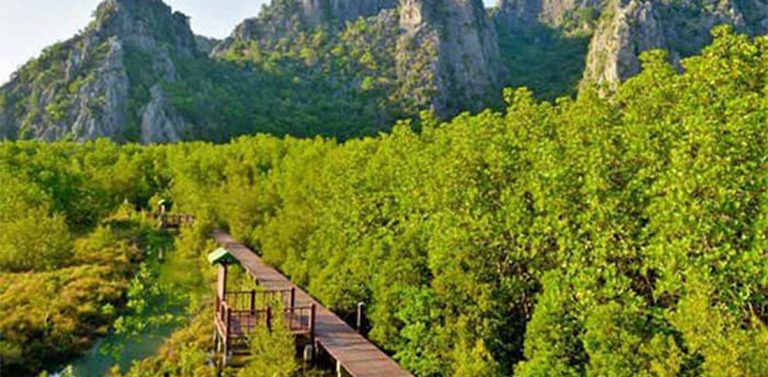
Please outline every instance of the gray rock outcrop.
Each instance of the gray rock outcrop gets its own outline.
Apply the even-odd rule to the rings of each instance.
[[[93,76],[94,80],[83,85],[75,95],[75,103],[70,112],[74,119],[69,131],[75,140],[91,140],[101,137],[112,137],[120,135],[128,121],[128,109],[126,105],[129,94],[130,83],[123,62],[125,52],[122,44],[117,38],[111,37],[108,42],[109,50],[107,56],[97,69]],[[62,132],[67,131],[67,126],[62,123],[61,127],[48,127],[43,130],[44,134],[43,138],[47,140],[54,140],[63,138]]]
[[[180,134],[184,128],[185,120],[174,111],[168,101],[167,97],[160,84],[156,84],[150,90],[150,100],[144,107],[141,112],[141,142],[147,144],[158,142],[174,142],[182,139]]]
[[[439,115],[451,115],[462,110],[478,110],[492,102],[494,97],[500,96],[502,69],[498,48],[497,36],[481,0],[401,0],[400,23],[403,33],[399,42],[397,55],[399,76],[404,77],[414,77],[414,79],[402,79],[407,83],[415,83],[414,88],[431,88],[432,93],[428,90],[425,95],[432,94],[432,107]],[[418,82],[423,80],[432,81],[428,86]]]
[[[588,62],[585,76],[588,80],[600,83],[617,83],[639,72],[640,68],[638,53],[650,49],[663,47],[666,43],[660,19],[656,13],[652,2],[632,0],[626,4],[616,9],[615,14],[600,27],[593,37],[589,54],[587,58]]]
[[[639,0],[621,0],[608,3],[604,12],[608,17],[604,17],[592,38],[584,79],[589,82],[604,83],[611,87],[638,73],[640,69],[639,55],[650,49],[663,49],[668,51],[673,63],[678,63],[680,59],[698,53],[712,41],[711,30],[716,26],[722,24],[732,25],[737,31],[757,35],[766,33],[766,20],[768,16],[759,16],[760,12],[768,10],[765,0],[721,1],[717,0],[697,1],[688,0],[675,2],[669,1]]]
[[[189,26],[188,18],[179,12],[175,13],[160,0],[107,0],[99,5],[94,21],[80,34],[69,40],[47,49],[41,57],[30,62],[12,77],[11,81],[0,88],[0,98],[4,99],[0,105],[0,138],[34,138],[48,140],[70,139],[81,141],[104,137],[120,141],[176,142],[187,125],[177,116],[162,92],[162,84],[174,83],[178,78],[174,59],[181,57],[191,58],[198,55],[197,44]],[[139,94],[143,91],[147,92],[146,98]]]

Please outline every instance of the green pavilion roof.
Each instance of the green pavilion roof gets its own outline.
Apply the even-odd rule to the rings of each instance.
[[[223,248],[219,248],[207,255],[208,260],[212,265],[221,264],[235,264],[239,263],[237,259],[227,250]]]

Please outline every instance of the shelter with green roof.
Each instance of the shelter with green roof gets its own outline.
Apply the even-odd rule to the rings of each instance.
[[[225,298],[226,296],[228,268],[229,265],[236,265],[240,263],[235,256],[228,250],[222,247],[221,247],[208,254],[207,259],[213,265],[219,265],[217,280],[217,287],[218,297]]]
[[[207,258],[209,262],[213,265],[232,264],[238,264],[238,261],[229,251],[222,247],[221,247],[208,254]]]

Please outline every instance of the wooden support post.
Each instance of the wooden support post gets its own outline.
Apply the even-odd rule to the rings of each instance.
[[[255,308],[256,302],[255,304],[256,297],[256,293],[255,289],[250,291],[250,309],[251,315],[254,315],[255,313]]]
[[[311,344],[313,344],[314,346],[315,336],[315,325],[316,307],[314,303],[310,305],[309,322],[309,333]]]
[[[213,336],[214,348],[215,352],[219,352],[220,350],[220,338],[218,330],[214,324]]]
[[[226,301],[226,297],[228,274],[228,267],[226,263],[220,265],[218,280],[219,287],[218,288],[219,291],[218,294],[222,301]]]
[[[225,333],[224,335],[226,339],[228,339],[230,334],[231,328],[231,309],[227,306],[225,306],[224,314],[225,314],[224,318],[225,322]]]
[[[363,312],[365,304],[363,302],[359,302],[357,305],[356,320],[356,329],[358,333],[362,334],[363,320]]]
[[[304,348],[303,354],[304,368],[303,368],[306,373],[306,371],[307,367],[313,363],[315,356],[315,354],[314,345],[310,344],[306,344]]]
[[[272,312],[271,307],[267,307],[266,310],[266,327],[268,331],[271,331],[272,328],[271,324],[272,320]]]
[[[296,288],[295,287],[291,287],[290,290],[289,307],[291,311],[292,313],[295,307],[295,292]]]
[[[231,315],[230,307],[226,306],[225,309],[225,331],[223,345],[223,367],[226,367],[228,363],[228,357],[230,342],[230,337]]]

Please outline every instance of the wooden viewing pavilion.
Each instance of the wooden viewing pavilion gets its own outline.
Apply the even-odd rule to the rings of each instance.
[[[247,349],[249,337],[259,326],[271,331],[275,316],[281,315],[286,328],[295,336],[302,339],[309,344],[313,342],[315,319],[315,304],[296,306],[296,287],[281,289],[253,289],[249,291],[229,291],[227,287],[228,269],[234,265],[239,265],[239,261],[227,250],[222,247],[207,255],[211,264],[219,266],[216,288],[215,311],[214,319],[216,348],[217,352],[222,352],[222,365],[227,366],[235,349]]]

